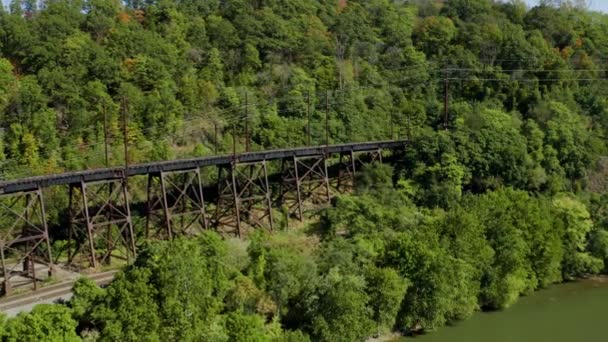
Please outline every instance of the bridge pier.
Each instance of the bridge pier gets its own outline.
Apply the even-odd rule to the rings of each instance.
[[[289,215],[296,215],[299,220],[303,222],[303,202],[309,200],[318,203],[331,201],[331,194],[327,164],[326,154],[320,155],[303,157],[299,158],[295,156],[289,159],[282,160],[282,179],[279,199],[280,205],[286,205]]]
[[[88,257],[90,267],[97,268],[99,264],[109,264],[112,257],[127,260],[134,259],[136,251],[135,240],[132,223],[126,179],[123,177],[104,180],[87,182],[83,181],[71,184],[69,189],[70,215],[68,250],[68,264],[73,264],[75,256]],[[112,254],[120,247],[124,247],[124,255]],[[100,255],[96,255],[99,248],[103,251]]]
[[[241,163],[235,161],[227,165],[218,165],[218,194],[215,217],[215,224],[218,229],[228,227],[227,233],[233,233],[239,237],[243,236],[243,222],[252,227],[261,227],[269,230],[273,229],[273,221],[271,197],[271,190],[269,186],[266,159],[259,162]]]
[[[163,239],[171,239],[176,235],[193,235],[197,232],[208,228],[201,178],[199,167],[185,170],[154,173],[148,174],[146,229],[145,238],[155,237]]]
[[[382,149],[379,149],[369,152],[370,159],[369,163],[380,162],[378,163],[383,163],[382,154]],[[362,163],[359,159],[359,161],[363,166],[363,161]]]
[[[343,193],[353,190],[355,186],[356,170],[356,163],[358,159],[353,150],[349,150],[351,151],[340,153],[339,161],[338,165],[337,176],[335,180],[335,188],[338,192]]]
[[[11,277],[19,276],[31,279],[35,290],[37,286],[36,267],[35,260],[37,256],[45,258],[44,262],[48,264],[48,276],[53,273],[53,261],[42,192],[40,188],[35,190],[4,195],[0,199],[0,222],[5,228],[0,235],[0,257],[3,280],[3,290],[6,295],[12,290]],[[8,265],[9,258],[17,261]],[[22,265],[22,271],[18,270],[19,265]]]
[[[371,151],[359,152],[355,152],[351,149],[350,151],[341,153],[340,156],[337,173],[338,173],[333,185],[337,191],[343,193],[354,190],[355,186],[357,169],[358,170],[366,164],[371,164],[375,162],[379,162],[382,163],[382,150],[380,149]]]

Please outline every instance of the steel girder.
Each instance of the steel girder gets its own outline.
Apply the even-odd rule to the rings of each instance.
[[[337,173],[338,173],[332,185],[337,191],[343,193],[354,190],[356,179],[356,173],[366,164],[371,164],[375,162],[379,162],[382,163],[382,149],[363,152],[356,152],[352,150],[348,152],[344,152],[340,154]]]
[[[3,289],[5,294],[10,292],[12,287],[11,278],[18,276],[31,280],[35,289],[37,288],[36,263],[37,258],[48,265],[49,277],[53,270],[53,262],[42,192],[38,188],[37,190],[6,195],[0,198],[0,222],[3,226],[0,232],[0,254],[3,282]],[[22,264],[22,270],[18,269]]]
[[[208,228],[201,178],[199,168],[169,172],[150,173],[148,177],[148,190],[146,229],[146,238],[155,237],[163,239],[171,239],[176,235],[193,235]],[[153,223],[157,228],[151,227]]]
[[[70,193],[69,197],[70,217],[68,251],[68,264],[73,265],[77,256],[88,259],[89,265],[96,269],[100,263],[110,264],[112,256],[129,261],[135,258],[136,251],[126,178],[115,178],[93,182],[83,182],[71,184],[69,189]],[[122,255],[113,254],[122,247]]]
[[[279,205],[286,207],[289,215],[295,215],[301,222],[303,219],[303,203],[310,200],[314,203],[330,202],[331,198],[331,192],[330,188],[326,154],[318,155],[301,158],[294,156],[289,159],[283,159],[282,164],[282,181],[280,185]]]
[[[271,196],[271,190],[269,186],[266,160],[260,162],[246,163],[231,162],[231,164],[218,166],[218,189],[217,202],[214,223],[218,229],[230,234],[234,234],[240,237],[243,236],[245,224],[250,227],[261,227],[269,230],[273,229],[273,218]]]
[[[334,145],[304,147],[241,153],[236,155],[236,159],[240,162],[256,162],[285,159],[294,156],[302,158],[323,154],[334,154],[351,151],[364,152],[379,149],[398,149],[406,146],[408,141],[400,140],[393,140],[389,141],[382,141],[340,144]],[[59,174],[30,177],[22,179],[0,182],[0,193],[13,193],[23,191],[29,191],[52,186],[73,184],[82,181],[89,182],[103,180],[118,177],[124,173],[124,168],[107,168],[94,170],[67,172]],[[228,164],[234,159],[235,155],[221,155],[189,159],[154,162],[150,163],[131,165],[127,168],[127,176],[146,175],[153,172],[172,171]]]

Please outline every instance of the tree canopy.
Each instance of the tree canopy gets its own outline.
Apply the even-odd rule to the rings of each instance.
[[[44,305],[11,319],[2,319],[0,340],[201,341],[358,341],[393,330],[412,333],[468,318],[474,311],[507,309],[520,296],[554,283],[608,271],[608,166],[607,162],[608,106],[608,15],[589,11],[574,1],[545,1],[530,9],[521,1],[465,0],[433,1],[361,0],[233,0],[219,1],[15,0],[0,12],[0,156],[3,179],[124,164],[123,141],[130,147],[129,163],[207,155],[244,149],[246,128],[254,150],[306,145],[310,134],[311,145],[406,138],[408,148],[391,156],[393,167],[375,165],[359,172],[354,193],[335,196],[331,205],[309,216],[303,230],[253,233],[244,241],[236,241],[208,231],[196,238],[146,242],[134,263],[125,267],[105,289],[83,279],[74,284],[74,297],[65,305]],[[65,225],[60,205],[67,203],[66,193],[51,193],[47,202],[51,228]],[[143,198],[144,188],[136,181],[129,188],[135,199]]]

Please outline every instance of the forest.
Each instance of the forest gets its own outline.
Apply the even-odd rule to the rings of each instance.
[[[407,149],[394,157],[394,165],[374,165],[360,173],[355,192],[335,197],[330,206],[311,215],[304,227],[270,233],[259,231],[240,241],[209,231],[196,238],[149,242],[140,247],[136,262],[124,268],[106,289],[82,278],[74,285],[74,297],[66,303],[43,305],[0,324],[1,341],[361,341],[393,331],[409,334],[428,331],[468,318],[476,311],[506,309],[521,297],[551,284],[608,272],[608,146],[605,139],[608,127],[608,15],[587,10],[582,1],[546,0],[529,9],[523,1],[461,0],[145,0],[14,0],[0,12],[0,160],[3,180],[58,172],[239,151],[308,145],[315,144],[407,138]],[[50,203],[49,216],[58,226],[61,214]],[[122,151],[125,141],[129,148],[128,161]]]

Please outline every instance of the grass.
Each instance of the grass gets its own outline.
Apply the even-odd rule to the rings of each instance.
[[[46,278],[42,281],[43,286],[48,286],[62,282],[61,281],[61,279],[54,275],[53,275]]]

